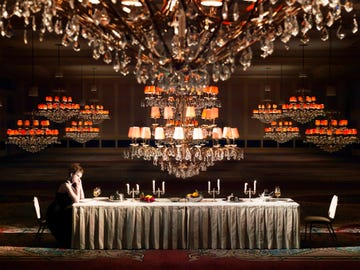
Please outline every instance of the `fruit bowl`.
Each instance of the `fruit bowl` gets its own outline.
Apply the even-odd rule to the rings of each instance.
[[[186,199],[190,202],[199,202],[204,198],[202,197],[204,196],[200,195],[196,197],[191,196],[187,196]]]

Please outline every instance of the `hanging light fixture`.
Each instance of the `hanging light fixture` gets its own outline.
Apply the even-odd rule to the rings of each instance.
[[[315,120],[315,127],[306,129],[305,134],[305,142],[314,144],[321,149],[327,152],[331,153],[336,152],[342,149],[351,144],[357,143],[360,141],[357,137],[358,131],[354,128],[348,128],[348,120],[344,119],[338,120],[335,116],[336,114],[332,112],[328,112],[328,118]]]
[[[44,117],[54,122],[59,123],[63,123],[79,115],[80,105],[76,103],[73,103],[72,96],[64,96],[56,95],[54,96],[46,96],[45,103],[39,103],[36,110],[35,115],[39,116]],[[63,78],[63,74],[61,69],[60,60],[60,44],[57,44],[58,48],[58,64],[57,69],[55,73],[55,80],[59,80]],[[65,92],[65,90],[59,88],[54,90],[54,92],[59,93]]]
[[[84,104],[82,108],[81,108],[78,116],[79,120],[86,121],[90,121],[95,125],[101,124],[104,120],[106,120],[110,119],[109,112],[109,110],[105,110],[103,105],[99,104],[98,91],[95,81],[95,67],[93,70],[93,83],[91,87],[90,92],[91,95],[95,95],[95,97],[88,100],[89,104]],[[81,85],[83,85],[82,78],[81,80]]]
[[[315,127],[307,128],[305,132],[305,143],[312,143],[324,151],[331,153],[339,151],[344,148],[348,145],[358,143],[359,141],[357,137],[358,131],[354,128],[348,128],[348,120],[340,117],[340,113],[338,113],[334,107],[332,111],[327,111],[323,117],[315,119]],[[330,99],[335,99],[336,95],[336,89],[333,85],[333,79],[331,67],[332,51],[331,35],[329,38],[328,73],[328,77],[329,83],[326,89],[327,105],[329,107],[335,106],[335,103],[331,104]]]
[[[151,127],[142,127],[134,126],[129,128],[128,137],[132,140],[130,149],[126,155],[127,158],[137,158],[152,161],[154,165],[158,166],[164,171],[179,178],[188,178],[198,174],[202,171],[206,171],[208,167],[213,166],[217,161],[232,160],[239,160],[243,159],[243,150],[237,147],[235,141],[240,137],[237,128],[225,127],[223,129],[217,126],[215,121],[218,117],[218,109],[221,105],[217,99],[218,88],[214,86],[210,86],[190,92],[182,91],[175,91],[175,89],[162,89],[152,86],[146,86],[144,91],[146,96],[142,106],[150,108],[150,117],[155,120]],[[226,140],[225,146],[221,145],[220,140]],[[150,143],[152,138],[155,142],[154,147]],[[162,118],[163,124],[159,123]]]
[[[275,121],[280,118],[282,117],[282,111],[281,109],[277,104],[273,103],[270,97],[271,89],[268,82],[268,72],[269,68],[267,68],[266,71],[266,81],[264,93],[264,97],[263,102],[258,105],[258,108],[253,110],[253,113],[252,118],[256,119],[262,122],[263,123],[269,123]]]
[[[110,119],[109,112],[109,110],[105,110],[103,106],[104,105],[93,104],[89,105],[85,104],[83,108],[80,111],[79,115],[79,119],[85,121],[90,121],[94,123],[95,125],[100,124],[105,120],[106,120]]]
[[[35,114],[49,119],[54,122],[58,123],[62,123],[67,121],[79,115],[80,105],[72,102],[72,96],[63,96],[61,97],[57,96],[51,97],[53,96],[46,96],[45,101],[47,103],[42,103],[38,104],[37,110]]]
[[[80,143],[84,143],[88,141],[92,140],[98,137],[100,133],[100,129],[97,127],[93,127],[93,123],[90,121],[71,121],[71,126],[65,128],[65,137],[76,141]]]
[[[49,129],[50,124],[49,120],[17,120],[17,129],[8,129],[7,132],[8,139],[6,143],[9,144],[14,144],[26,151],[33,153],[38,152],[44,149],[48,146],[52,144],[59,143],[58,139],[59,131],[56,129]]]
[[[293,125],[292,121],[273,121],[269,127],[265,127],[264,131],[265,131],[264,139],[265,138],[267,138],[278,142],[279,143],[284,143],[300,136],[299,132],[299,128]]]
[[[249,1],[191,0],[187,1],[173,0],[143,0],[105,0],[99,1],[49,0],[27,1],[1,1],[2,13],[0,17],[3,36],[11,37],[11,18],[16,17],[23,18],[25,25],[41,31],[40,39],[44,38],[47,31],[61,36],[61,41],[64,46],[71,46],[76,51],[81,51],[80,41],[83,37],[91,48],[93,59],[101,59],[107,64],[112,64],[115,71],[127,76],[133,68],[138,83],[150,83],[161,87],[176,84],[179,78],[188,76],[192,78],[192,83],[184,87],[192,88],[194,84],[210,85],[210,81],[229,80],[236,67],[240,66],[244,69],[250,68],[253,54],[251,47],[259,41],[263,58],[273,54],[275,40],[280,39],[287,47],[291,38],[300,34],[302,42],[309,42],[308,33],[309,29],[319,29],[322,40],[327,40],[328,28],[338,24],[338,37],[342,39],[345,35],[342,25],[346,18],[342,12],[352,12],[353,6],[351,0],[347,0],[343,3],[339,1],[317,1],[259,0]],[[358,20],[353,17],[354,30]],[[27,31],[25,26],[24,41],[26,40]]]
[[[305,72],[304,63],[304,50],[305,44],[302,44],[302,73],[300,73],[299,77],[301,80],[301,88],[297,92],[297,96],[290,96],[288,104],[283,104],[282,107],[283,115],[290,118],[295,121],[304,124],[309,122],[317,117],[324,115],[324,104],[320,104],[316,103],[317,100],[315,96],[308,95],[311,91],[305,88],[305,79],[307,76]]]

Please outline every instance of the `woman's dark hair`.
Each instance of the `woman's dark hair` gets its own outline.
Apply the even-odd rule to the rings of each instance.
[[[81,166],[80,163],[72,163],[69,168],[69,175],[72,176],[70,175],[74,174],[79,171],[82,173],[84,172],[84,170]]]

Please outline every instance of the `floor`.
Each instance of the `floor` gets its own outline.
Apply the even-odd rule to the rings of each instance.
[[[237,162],[220,162],[199,175],[189,179],[177,179],[168,175],[148,162],[135,160],[124,160],[120,149],[105,149],[101,150],[87,149],[48,149],[38,154],[23,154],[12,157],[1,158],[0,188],[0,227],[3,232],[14,230],[18,228],[36,228],[35,217],[32,201],[34,195],[39,197],[43,213],[53,198],[58,185],[67,178],[67,166],[72,162],[79,162],[84,166],[85,170],[83,181],[86,196],[92,196],[92,189],[96,186],[100,186],[102,190],[102,196],[109,196],[118,190],[124,194],[126,182],[132,185],[139,184],[142,191],[146,194],[150,194],[153,180],[166,182],[166,196],[177,196],[181,197],[195,190],[202,192],[205,197],[209,196],[206,191],[208,181],[215,183],[216,179],[221,179],[221,191],[220,197],[224,197],[233,192],[235,196],[244,197],[242,190],[245,182],[252,183],[256,178],[258,185],[258,194],[265,189],[273,190],[275,186],[280,186],[282,191],[282,197],[289,197],[300,203],[301,209],[301,219],[308,214],[326,215],[332,195],[336,194],[340,197],[334,226],[338,234],[338,241],[333,242],[328,234],[322,234],[323,230],[314,234],[311,242],[302,240],[301,247],[316,246],[350,246],[360,245],[360,190],[358,182],[360,178],[359,156],[346,152],[336,155],[330,155],[312,150],[276,149],[271,151],[262,149],[251,149],[245,150],[245,159]],[[7,244],[16,245],[16,240],[25,244],[34,243],[29,235],[0,233],[1,246]],[[46,234],[44,239],[40,245],[56,246],[51,234]]]

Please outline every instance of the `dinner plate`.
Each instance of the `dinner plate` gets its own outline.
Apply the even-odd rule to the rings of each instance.
[[[232,203],[237,203],[244,202],[244,200],[240,199],[236,200],[224,200],[225,202]]]
[[[110,202],[121,203],[119,202],[123,202],[126,200],[116,200],[108,198],[106,200]]]

